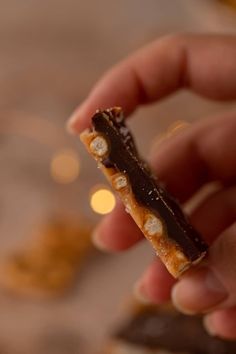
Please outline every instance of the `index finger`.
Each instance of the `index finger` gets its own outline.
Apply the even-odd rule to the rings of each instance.
[[[214,35],[176,35],[162,38],[150,44],[125,60],[106,73],[102,79],[98,82],[82,105],[77,109],[69,122],[69,129],[75,133],[79,133],[84,129],[89,126],[91,116],[98,108],[103,109],[114,106],[121,106],[127,115],[133,112],[138,105],[149,103],[164,97],[181,88],[188,88],[196,93],[212,99],[220,99],[224,100],[236,98],[236,36]]]

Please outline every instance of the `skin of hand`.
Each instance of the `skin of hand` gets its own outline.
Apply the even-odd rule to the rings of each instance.
[[[236,170],[236,111],[219,116],[198,121],[177,135],[163,142],[152,157],[152,165],[160,180],[164,181],[168,190],[183,204],[205,184],[211,181],[219,181],[222,187],[204,200],[190,216],[191,222],[210,245],[209,253],[205,262],[201,265],[187,272],[177,282],[172,278],[158,259],[154,260],[136,285],[136,289],[142,297],[157,303],[161,303],[171,298],[176,307],[181,311],[188,314],[203,313],[205,326],[210,334],[236,340]],[[93,89],[87,98],[78,108],[69,121],[68,128],[73,134],[78,134],[90,124],[90,118],[97,108],[105,108],[113,106],[121,106],[128,117],[140,104],[147,104],[158,100],[184,88],[211,99],[228,101],[236,99],[236,36],[179,34],[161,38],[135,53],[106,73]],[[98,247],[108,251],[121,251],[131,247],[144,238],[119,201],[112,213],[103,218],[94,235],[94,242]]]

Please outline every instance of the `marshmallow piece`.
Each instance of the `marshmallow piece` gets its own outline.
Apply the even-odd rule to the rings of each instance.
[[[144,225],[144,229],[147,233],[149,236],[153,236],[153,235],[157,234],[161,235],[163,231],[163,227],[160,219],[155,216],[156,215],[149,214],[147,217],[147,218]]]
[[[108,145],[106,139],[101,136],[97,136],[91,141],[90,146],[90,148],[93,154],[98,155],[96,156],[103,157],[108,151]]]
[[[127,179],[125,175],[121,175],[117,176],[114,180],[114,188],[117,190],[119,190],[127,186],[128,182],[127,183]]]

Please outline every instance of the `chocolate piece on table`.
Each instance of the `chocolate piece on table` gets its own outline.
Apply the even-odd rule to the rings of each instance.
[[[36,238],[33,238],[32,244],[28,244],[25,248],[10,256],[0,264],[0,287],[16,295],[37,298],[42,298],[53,297],[64,294],[72,285],[83,261],[87,256],[92,247],[90,237],[91,228],[84,220],[79,222],[73,218],[69,218],[61,216],[54,218],[37,230]]]
[[[135,314],[117,331],[113,335],[106,353],[113,354],[164,354],[236,354],[236,341],[229,341],[208,335],[203,326],[201,317],[183,315],[173,310],[164,310],[160,308],[156,308],[152,307]]]
[[[116,107],[102,111],[98,110],[92,118],[92,128],[84,131],[81,135],[81,139],[87,148],[90,154],[95,158],[104,174],[119,195],[125,206],[128,213],[130,213],[136,223],[142,231],[144,235],[152,244],[157,254],[166,266],[169,271],[174,277],[178,277],[192,265],[198,263],[204,256],[207,250],[207,246],[203,241],[195,229],[190,225],[177,202],[168,194],[153,175],[145,162],[139,156],[132,136],[124,121],[124,117],[121,108]]]

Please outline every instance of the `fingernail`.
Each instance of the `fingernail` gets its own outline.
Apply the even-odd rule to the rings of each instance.
[[[108,251],[102,240],[100,233],[96,230],[92,233],[91,239],[92,238],[93,245],[98,249],[104,252],[108,252]]]
[[[179,294],[182,290],[182,289],[179,290],[180,286],[179,288],[178,284],[174,286],[171,293],[171,296],[173,304],[177,310],[178,310],[182,313],[188,315],[193,315],[197,313],[196,311],[190,308],[188,308],[188,304],[186,307],[186,305]]]
[[[149,304],[150,302],[150,300],[145,292],[145,286],[143,282],[141,281],[137,281],[134,286],[134,288],[133,292],[136,299],[140,302],[144,304]]]
[[[85,100],[72,114],[68,121],[66,126],[67,128],[67,130],[70,134],[77,135],[81,132],[80,131],[78,127],[79,121],[80,121],[80,117],[82,117],[86,108]]]
[[[216,336],[218,334],[215,331],[213,324],[211,320],[211,317],[207,315],[203,318],[203,323],[204,327],[208,333],[208,334],[212,336]]]
[[[66,128],[69,133],[73,135],[77,135],[78,134],[77,131],[75,127],[75,122],[77,122],[78,118],[78,110],[76,110],[71,116],[67,122],[66,124]]]
[[[195,272],[185,276],[173,287],[172,294],[172,300],[176,308],[180,311],[186,314],[190,314],[203,313],[215,307],[226,299],[228,295],[226,290],[222,284],[213,272],[213,271],[206,267],[199,269]]]

